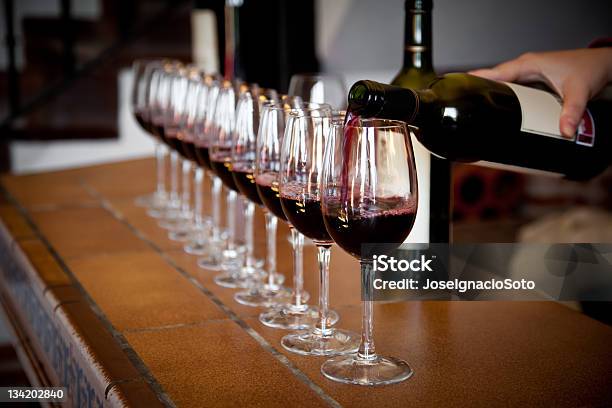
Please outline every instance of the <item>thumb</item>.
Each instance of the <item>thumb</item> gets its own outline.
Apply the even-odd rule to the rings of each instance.
[[[562,135],[569,138],[573,137],[581,120],[589,98],[589,93],[588,88],[582,81],[575,79],[569,79],[564,84],[562,88],[563,96],[563,106],[559,125]]]

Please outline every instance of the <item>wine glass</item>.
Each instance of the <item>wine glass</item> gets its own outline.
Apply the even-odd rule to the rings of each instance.
[[[171,134],[177,125],[173,122],[172,93],[173,83],[179,71],[183,68],[182,64],[172,61],[163,64],[161,68],[153,72],[150,87],[149,103],[151,108],[153,125],[157,136],[170,148],[170,191],[167,204],[161,211],[150,211],[149,214],[160,219],[160,225],[169,227],[179,220],[180,216],[180,200],[178,186],[178,176],[179,154],[176,149],[174,139]]]
[[[224,264],[225,258],[223,255],[223,250],[227,244],[222,230],[221,221],[221,196],[223,183],[212,167],[210,150],[212,145],[216,142],[216,137],[219,126],[218,120],[220,119],[217,109],[218,98],[222,88],[228,84],[217,77],[213,77],[206,85],[207,93],[205,105],[205,112],[201,129],[197,131],[196,148],[197,155],[208,171],[207,173],[211,179],[212,218],[211,229],[212,234],[209,236],[205,251],[198,259],[198,266],[204,269],[213,270],[220,270]]]
[[[212,169],[221,180],[227,189],[227,219],[228,237],[226,247],[223,252],[222,268],[227,271],[215,277],[215,282],[221,286],[233,288],[237,287],[240,279],[240,272],[242,265],[242,249],[237,245],[235,216],[236,212],[237,188],[231,170],[231,152],[233,143],[237,97],[249,88],[245,84],[223,81],[215,106],[215,121],[216,125],[209,152]]]
[[[182,140],[183,136],[182,129],[186,108],[187,92],[191,67],[181,66],[167,73],[162,81],[166,82],[168,101],[164,110],[163,122],[164,140],[171,148],[171,194],[176,197],[176,203],[157,224],[170,231],[169,238],[175,240],[184,240],[186,235],[176,235],[189,228],[192,215],[190,207],[190,178],[191,162],[188,156],[188,152],[184,148]],[[179,181],[179,169],[182,176]]]
[[[204,173],[203,166],[197,154],[196,141],[196,132],[204,114],[205,98],[207,94],[203,85],[205,74],[195,67],[191,67],[188,72],[188,80],[185,101],[185,106],[179,128],[179,136],[184,154],[187,159],[187,171],[184,175],[183,186],[183,196],[184,208],[192,214],[191,222],[184,223],[184,227],[170,233],[170,238],[179,241],[189,241],[184,245],[185,252],[193,254],[203,254],[205,241],[205,224],[203,214],[203,205],[202,188]],[[193,182],[194,186],[193,201],[193,210],[191,206],[192,198],[190,193],[191,189],[189,176],[192,170],[194,171]]]
[[[288,94],[294,96],[300,96],[304,101],[316,103],[325,103],[329,104],[335,109],[345,109],[347,102],[347,92],[343,78],[339,75],[331,73],[299,73],[292,76],[290,81]]]
[[[181,208],[181,216],[171,227],[168,235],[171,240],[178,241],[186,241],[191,238],[195,231],[194,216],[191,206],[191,173],[197,160],[192,132],[194,115],[194,108],[197,102],[199,88],[198,84],[202,76],[200,70],[193,66],[188,66],[184,69],[179,71],[173,82],[171,105],[173,112],[171,123],[176,125],[173,131],[168,133],[176,149],[182,157]]]
[[[234,269],[223,275],[217,277],[216,282],[227,287],[240,287],[244,288],[252,286],[257,280],[265,275],[254,255],[254,239],[253,220],[255,205],[261,203],[253,182],[254,154],[254,147],[255,137],[259,120],[259,102],[277,99],[277,91],[262,89],[255,85],[243,88],[239,93],[235,111],[235,123],[230,135],[226,138],[226,142],[231,146],[229,157],[224,164],[231,176],[238,193],[242,193],[247,200],[244,204],[245,255],[242,264],[239,269]],[[235,299],[244,304],[250,303],[254,300],[242,293]]]
[[[317,309],[307,304],[310,295],[303,289],[303,262],[302,255],[304,238],[302,234],[294,228],[288,222],[281,205],[279,191],[279,173],[281,165],[281,146],[289,113],[292,109],[303,107],[304,103],[301,97],[284,96],[281,100],[281,104],[269,104],[263,107],[257,143],[256,184],[259,195],[267,209],[269,215],[273,214],[279,219],[288,223],[291,233],[291,238],[293,257],[293,284],[292,297],[285,302],[274,306],[260,314],[259,318],[260,322],[269,327],[294,330],[305,329],[313,325],[318,315]],[[334,313],[331,317],[336,322],[338,316]],[[326,105],[320,105],[322,109],[332,109]]]
[[[154,193],[137,197],[134,204],[143,207],[147,207],[158,208],[163,207],[167,198],[165,183],[165,158],[167,150],[160,139],[156,137],[152,129],[150,114],[147,103],[148,89],[153,69],[161,67],[161,61],[155,60],[153,61],[139,60],[134,61],[132,65],[133,83],[130,106],[133,115],[140,126],[144,131],[153,136],[157,170],[156,189]]]
[[[294,110],[290,113],[281,149],[281,165],[279,175],[279,187],[281,204],[284,213],[293,226],[316,244],[319,269],[319,317],[313,329],[285,335],[281,341],[282,346],[289,351],[306,355],[333,355],[351,353],[357,350],[359,339],[357,334],[346,330],[334,328],[329,319],[329,268],[332,240],[325,227],[321,208],[319,184],[322,172],[325,143],[329,133],[332,116],[331,109],[312,108],[310,106]]]
[[[168,75],[181,66],[180,61],[164,60],[160,62],[148,65],[147,69],[151,70],[146,83],[145,100],[146,111],[148,118],[147,122],[151,133],[155,135],[157,139],[165,144],[160,147],[163,153],[163,157],[158,156],[158,183],[163,183],[165,195],[165,200],[158,205],[154,205],[148,208],[147,213],[154,218],[162,218],[178,208],[178,197],[171,182],[170,191],[165,189],[166,181],[166,162],[165,158],[171,151],[172,147],[167,143],[164,128],[165,113],[168,108],[169,100],[169,96]],[[172,162],[172,156],[170,153],[171,163],[171,168],[175,170],[176,164]]]
[[[209,244],[218,245],[209,242],[208,234],[213,232],[210,218],[204,215],[203,200],[203,187],[204,177],[211,171],[208,153],[208,142],[205,132],[205,125],[206,117],[209,106],[209,100],[212,95],[211,88],[216,78],[211,75],[204,75],[198,80],[194,80],[192,86],[192,99],[189,104],[186,131],[186,139],[191,141],[193,152],[197,166],[194,177],[194,233],[190,241],[185,244],[184,249],[186,253],[201,256],[206,255]]]
[[[339,382],[363,385],[380,385],[396,383],[408,378],[414,373],[409,365],[401,359],[376,355],[373,337],[373,282],[374,274],[371,258],[364,253],[362,246],[367,243],[388,243],[399,246],[409,234],[414,223],[417,207],[417,186],[416,169],[410,137],[405,123],[396,121],[375,119],[362,120],[355,118],[346,123],[334,123],[328,141],[321,187],[322,208],[325,225],[332,239],[343,249],[360,260],[362,279],[362,304],[363,310],[361,343],[356,354],[331,358],[322,365],[321,370],[325,377]]]
[[[247,92],[241,95],[239,104],[237,108],[236,127],[235,131],[236,139],[232,152],[233,175],[238,188],[251,202],[248,206],[259,205],[264,211],[266,219],[267,254],[267,269],[268,279],[267,284],[257,281],[251,283],[247,289],[235,294],[235,300],[239,303],[250,306],[270,306],[289,294],[289,290],[281,285],[285,277],[276,273],[276,217],[265,208],[257,189],[255,178],[256,159],[258,154],[257,145],[257,136],[263,124],[261,112],[266,106],[278,106],[279,101],[277,93],[273,90],[257,89],[252,92]],[[247,260],[253,247],[253,236],[252,219],[247,218],[246,222]],[[253,212],[247,207],[247,215]]]

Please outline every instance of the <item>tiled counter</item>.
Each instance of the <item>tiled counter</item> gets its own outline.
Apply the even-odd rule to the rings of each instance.
[[[0,298],[3,311],[17,339],[16,348],[34,385],[66,385],[74,406],[263,406],[323,406],[368,407],[391,406],[609,406],[612,401],[612,329],[558,304],[541,302],[417,302],[376,305],[375,312],[376,341],[379,351],[406,359],[416,371],[414,377],[402,384],[377,388],[342,385],[325,379],[318,370],[324,359],[288,354],[278,343],[285,332],[266,328],[257,321],[260,310],[235,304],[232,291],[213,284],[214,273],[197,267],[195,257],[186,255],[144,211],[132,204],[135,197],[153,190],[153,160],[140,160],[37,175],[2,177],[0,199]],[[334,247],[331,274],[331,306],[340,313],[339,327],[360,331],[359,278],[358,263]],[[291,258],[285,225],[278,232],[279,270],[286,274],[290,285]],[[317,279],[314,247],[305,248],[305,287],[316,299]],[[257,252],[264,257],[263,215],[256,213]]]

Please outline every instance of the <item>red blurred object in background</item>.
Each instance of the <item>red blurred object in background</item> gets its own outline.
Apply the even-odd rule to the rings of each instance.
[[[453,217],[454,221],[473,220],[487,220],[506,217],[517,214],[521,207],[525,194],[525,176],[521,174],[512,172],[458,163],[453,166]]]

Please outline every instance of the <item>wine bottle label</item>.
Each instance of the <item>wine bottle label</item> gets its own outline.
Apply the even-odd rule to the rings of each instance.
[[[572,142],[586,146],[593,146],[595,137],[595,131],[593,119],[589,111],[586,110],[576,133],[573,137],[569,138],[562,136],[559,128],[559,124],[562,108],[562,101],[556,96],[548,92],[516,84],[506,82],[505,84],[512,89],[520,103],[522,116],[521,131],[555,138]]]

